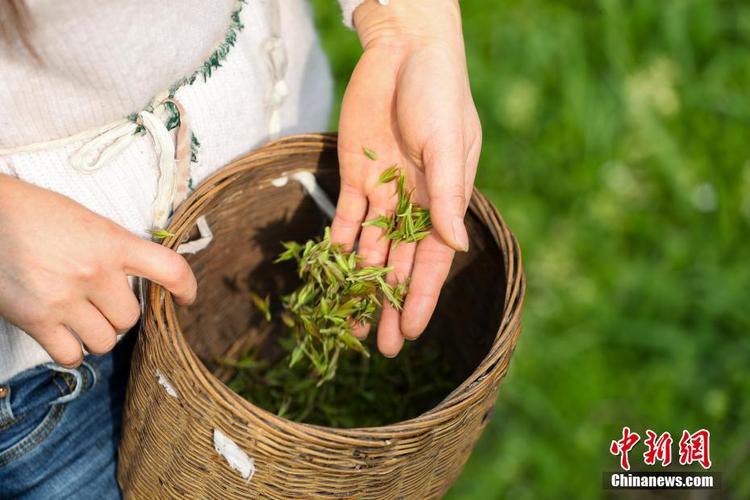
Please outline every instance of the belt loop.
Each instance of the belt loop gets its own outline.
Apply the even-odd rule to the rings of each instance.
[[[87,361],[83,361],[81,366],[85,366],[89,371],[92,375],[92,380],[90,386],[89,385],[90,388],[95,386],[98,380],[98,371],[95,366]]]
[[[12,422],[15,418],[13,414],[12,407],[10,403],[11,395],[11,389],[9,384],[4,385],[0,385],[0,429],[1,429],[10,422]]]
[[[51,370],[72,375],[75,381],[75,386],[70,394],[61,396],[50,403],[50,405],[55,405],[69,402],[77,398],[81,394],[83,383],[83,377],[81,373],[78,369],[72,369],[63,367],[54,363],[50,363],[45,366]]]

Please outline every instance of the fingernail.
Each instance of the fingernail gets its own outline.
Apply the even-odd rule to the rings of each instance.
[[[466,252],[469,248],[469,243],[468,236],[463,220],[459,217],[455,217],[453,223],[453,230],[454,238],[460,250]]]
[[[66,364],[58,363],[58,365],[68,369],[75,369],[79,367],[82,363],[83,362],[83,358],[80,359],[80,360],[75,363],[71,364]]]

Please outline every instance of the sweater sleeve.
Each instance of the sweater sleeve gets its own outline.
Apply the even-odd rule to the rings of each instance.
[[[346,26],[351,29],[354,29],[353,24],[353,13],[357,7],[367,0],[338,0],[341,6],[343,17],[343,21]],[[376,0],[382,5],[387,5],[389,2],[389,0]]]

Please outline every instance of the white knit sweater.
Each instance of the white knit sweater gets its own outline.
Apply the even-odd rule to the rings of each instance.
[[[31,60],[20,46],[0,45],[0,173],[12,175],[31,183],[63,194],[145,238],[154,224],[154,202],[159,188],[160,164],[156,146],[167,137],[174,141],[175,129],[165,135],[142,129],[137,113],[146,109],[167,125],[171,114],[162,102],[171,88],[196,139],[190,173],[193,187],[222,166],[278,135],[326,130],[333,88],[330,73],[315,33],[307,0],[211,0],[162,0],[155,2],[144,0],[27,0],[34,22],[32,42],[42,61]],[[26,369],[51,360],[32,338],[0,317],[0,383]],[[351,12],[363,0],[341,0],[346,24],[351,24]],[[197,71],[193,82],[175,85]],[[81,158],[83,150],[94,153]]]

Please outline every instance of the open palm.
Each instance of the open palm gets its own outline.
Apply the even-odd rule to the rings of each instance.
[[[332,230],[333,240],[350,250],[359,237],[358,250],[366,265],[389,265],[395,269],[389,278],[392,283],[410,278],[409,292],[402,312],[385,305],[379,324],[378,347],[385,356],[396,356],[405,340],[418,337],[427,325],[436,305],[440,290],[448,274],[455,250],[468,250],[468,239],[463,220],[474,181],[481,144],[481,129],[469,88],[462,45],[430,42],[417,44],[394,44],[389,42],[368,44],[346,88],[340,120],[339,155],[341,174],[341,190]],[[383,229],[373,226],[361,227],[363,221],[393,213],[397,199],[393,184],[381,184],[378,180],[382,171],[395,164],[400,167],[414,191],[413,199],[418,204],[430,209],[434,231],[419,243],[402,243],[393,247],[385,237]],[[355,332],[361,337],[367,334],[369,327],[360,325]],[[363,153],[363,147],[378,153],[374,160]]]

